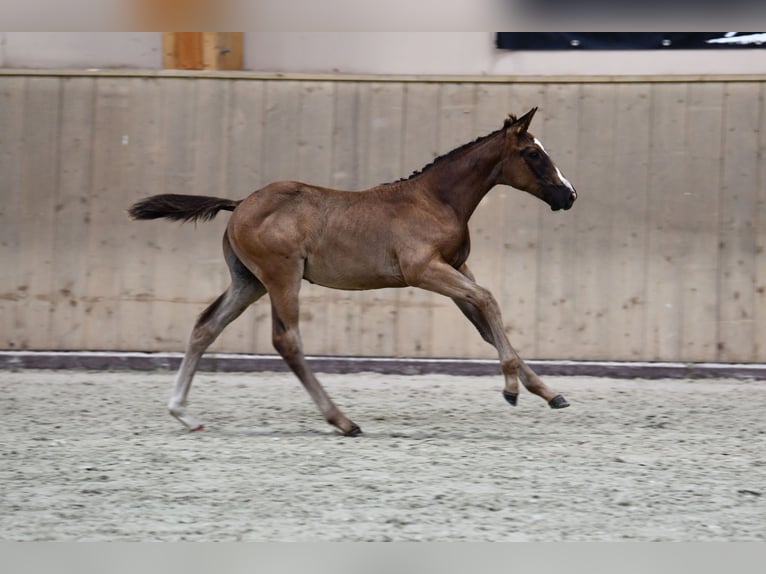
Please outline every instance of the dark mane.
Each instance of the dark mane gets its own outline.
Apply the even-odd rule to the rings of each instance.
[[[445,161],[451,160],[461,152],[468,148],[486,140],[504,131],[513,123],[517,120],[516,116],[510,115],[504,122],[503,127],[487,135],[481,136],[470,142],[463,144],[444,154],[437,157],[430,163],[420,169],[415,171],[409,176],[390,183],[398,183],[410,180],[420,175],[432,167]]]

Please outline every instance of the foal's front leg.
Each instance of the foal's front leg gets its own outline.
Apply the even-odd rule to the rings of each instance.
[[[569,406],[564,397],[551,389],[524,363],[510,344],[505,333],[499,307],[493,296],[487,289],[476,284],[468,268],[464,266],[460,271],[441,261],[432,263],[418,275],[417,280],[413,285],[448,296],[456,302],[461,310],[477,328],[482,336],[497,349],[505,382],[504,396],[509,403],[515,405],[518,394],[518,379],[519,375],[526,388],[546,400],[552,408],[562,408]]]
[[[552,391],[541,379],[521,358],[511,346],[512,351],[518,360],[519,366],[519,377],[526,388],[531,392],[545,399],[552,408],[564,408],[570,405],[563,396]],[[494,338],[487,319],[476,306],[464,300],[453,299],[458,307],[477,329],[482,338],[497,349]],[[514,392],[506,377],[506,386],[503,392],[504,398],[513,406],[517,405],[518,391]],[[475,279],[469,267],[465,264],[459,268],[459,272],[475,284]]]

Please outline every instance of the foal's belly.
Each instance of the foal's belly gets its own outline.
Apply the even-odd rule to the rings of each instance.
[[[389,262],[364,260],[350,256],[330,258],[314,258],[310,256],[306,259],[303,277],[309,282],[331,288],[345,290],[365,290],[392,287],[402,287],[406,285],[398,267]]]

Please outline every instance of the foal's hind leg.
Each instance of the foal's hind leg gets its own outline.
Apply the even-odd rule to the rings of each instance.
[[[240,315],[247,307],[266,293],[265,288],[232,254],[225,239],[224,252],[231,271],[232,282],[228,289],[211,304],[199,317],[193,329],[186,352],[178,372],[174,390],[168,404],[169,412],[190,430],[201,430],[204,426],[186,412],[187,399],[191,384],[202,354],[214,341],[227,325]]]
[[[289,271],[282,268],[280,273],[262,278],[268,290],[272,306],[273,342],[275,348],[298,378],[321,411],[326,421],[337,428],[346,436],[357,436],[363,431],[340,411],[323,388],[310,368],[304,356],[299,329],[299,292],[303,271],[303,262],[295,270]]]

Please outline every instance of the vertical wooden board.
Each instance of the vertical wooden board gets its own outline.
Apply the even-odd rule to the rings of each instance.
[[[647,255],[646,358],[650,360],[673,360],[679,356],[681,344],[682,272],[685,257],[683,235],[678,231],[688,224],[684,212],[686,184],[688,180],[686,154],[688,144],[686,126],[687,84],[657,84],[653,85],[652,102],[650,164],[647,225],[648,241]]]
[[[646,311],[646,253],[648,237],[646,226],[647,221],[651,106],[651,84],[621,84],[616,87],[616,112],[613,141],[614,151],[612,176],[605,183],[611,187],[605,191],[612,196],[611,224],[611,256],[608,261],[600,260],[600,253],[592,253],[588,256],[597,264],[608,266],[610,271],[608,305],[609,358],[615,360],[647,360],[644,349]],[[590,190],[582,188],[581,193],[586,197]]]
[[[588,191],[583,202],[578,205],[577,218],[575,262],[575,272],[569,286],[573,289],[576,302],[578,329],[568,342],[574,356],[585,359],[608,359],[610,355],[610,300],[614,295],[610,285],[612,256],[611,237],[612,212],[621,206],[615,204],[612,192],[614,185],[614,139],[625,135],[613,132],[616,119],[615,86],[611,84],[586,84],[581,87],[578,139],[578,164],[576,171],[577,185]]]
[[[129,224],[125,215],[125,205],[121,198],[126,198],[125,187],[129,161],[129,119],[130,95],[128,86],[122,78],[97,78],[96,85],[93,138],[92,175],[87,250],[88,266],[86,283],[85,336],[88,349],[120,349],[121,336],[120,311],[122,262],[125,257],[123,236]]]
[[[446,83],[441,85],[441,91],[438,122],[439,144],[439,155],[445,154],[459,146],[473,140],[478,136],[475,124],[476,114],[475,84],[466,84]],[[465,318],[453,302],[444,296],[434,300],[436,304],[432,318],[431,330],[434,336],[433,349],[434,355],[444,357],[463,357],[470,356],[471,350],[475,352],[481,345],[475,339],[475,329]]]
[[[478,283],[491,291],[500,305],[506,331],[513,344],[524,339],[529,332],[529,325],[524,322],[530,318],[534,321],[534,313],[526,313],[530,308],[526,302],[519,304],[520,300],[527,299],[526,288],[534,289],[534,273],[532,282],[528,281],[528,249],[530,245],[528,232],[537,233],[536,224],[525,225],[522,217],[513,222],[514,205],[518,197],[514,190],[505,186],[497,186],[488,193],[477,208],[470,222],[472,253],[468,263]],[[512,106],[514,88],[508,85],[496,84],[481,84],[476,89],[476,115],[477,133],[487,135],[501,128]],[[472,357],[497,358],[497,351],[483,340],[475,329],[469,338]]]
[[[125,212],[135,201],[162,191],[157,183],[162,181],[163,173],[160,161],[161,153],[161,135],[160,118],[162,97],[161,90],[161,80],[145,78],[124,79],[129,95],[125,132],[121,137],[126,152],[122,194],[113,198],[122,210],[118,214],[120,227],[125,229],[121,248],[120,283],[120,336],[119,347],[126,350],[151,349],[148,345],[153,339],[151,330],[155,293],[155,259],[158,248],[158,234],[161,226],[174,227],[169,221],[161,222],[131,221]]]
[[[750,361],[754,359],[755,327],[753,313],[755,290],[755,216],[757,205],[759,126],[760,126],[759,85],[749,83],[728,83],[725,94],[724,127],[722,178],[719,201],[720,211],[719,230],[720,246],[719,321],[718,359],[724,361]]]
[[[226,186],[221,195],[233,198],[243,198],[266,184],[261,173],[262,133],[264,123],[265,81],[237,80],[232,82],[230,93],[230,110],[227,128]],[[234,321],[222,334],[220,346],[231,352],[273,352],[270,334],[264,341],[256,340],[257,325],[270,325],[268,297],[264,297],[243,313],[242,317]]]
[[[299,125],[300,82],[292,81],[274,81],[266,83],[265,122],[262,134],[262,166],[261,171],[266,182],[271,182],[283,180],[301,180],[301,175],[297,173],[297,145]]]
[[[260,166],[261,186],[280,180],[301,180],[303,175],[298,172],[298,146],[300,98],[301,83],[296,81],[272,81],[264,83],[262,125],[260,129]],[[272,344],[271,312],[268,295],[254,306],[254,314],[246,319],[253,322],[253,339],[256,343],[257,352],[274,352]]]
[[[503,239],[507,270],[502,289],[502,306],[505,313],[507,329],[512,343],[522,357],[535,358],[541,353],[540,343],[544,334],[540,324],[540,295],[541,281],[545,281],[540,253],[546,246],[545,239],[552,239],[541,234],[544,226],[552,224],[547,206],[538,199],[522,191],[507,187],[508,201],[505,219],[506,223]],[[520,117],[534,107],[540,108],[530,126],[530,132],[543,141],[549,151],[560,149],[555,140],[551,140],[547,126],[556,118],[547,103],[548,86],[532,84],[510,85],[508,112]]]
[[[335,86],[334,95],[332,157],[331,187],[349,190],[356,190],[362,187],[360,175],[360,156],[362,145],[359,138],[362,133],[359,124],[361,120],[360,113],[361,87],[359,83],[351,82],[338,82]]]
[[[296,145],[298,149],[297,171],[302,179],[321,186],[328,186],[332,178],[332,137],[334,114],[334,84],[327,82],[303,82],[300,88],[299,129]],[[301,311],[300,320],[305,352],[309,354],[329,354],[328,334],[342,326],[335,316],[328,313],[326,302],[332,298],[336,292],[323,287],[304,282],[302,289]]]
[[[186,274],[188,263],[187,257],[189,244],[194,242],[194,235],[198,230],[198,226],[173,223],[166,220],[140,222],[146,226],[152,226],[157,234],[153,258],[154,270],[154,295],[151,305],[151,338],[145,339],[146,350],[178,351],[184,349],[196,315],[203,310],[206,301],[192,301],[188,295],[189,279]],[[196,84],[194,80],[178,79],[163,79],[161,83],[161,98],[159,114],[160,146],[157,159],[162,176],[157,183],[163,193],[189,193],[194,184],[194,159],[196,148],[195,124],[191,120],[196,110]]]
[[[755,320],[755,361],[762,362],[766,361],[766,204],[766,167],[764,163],[766,156],[766,84],[760,82],[760,89],[758,106],[760,111],[760,118],[758,162],[756,171],[757,181],[756,227],[754,316]]]
[[[581,185],[579,176],[580,146],[579,133],[581,128],[580,109],[581,85],[548,85],[541,96],[542,102],[539,119],[531,127],[532,132],[539,136],[552,160],[579,191],[578,200],[570,211],[553,213],[544,203],[536,200],[538,230],[537,270],[536,291],[537,295],[536,314],[537,322],[535,357],[546,359],[582,359],[574,353],[573,340],[577,335],[578,329],[584,328],[574,284],[576,271],[578,247],[577,235],[580,212],[588,207],[590,191]]]
[[[684,226],[678,230],[683,236],[683,261],[678,264],[682,266],[681,331],[681,345],[680,354],[676,360],[691,361],[709,361],[716,357],[717,351],[718,251],[718,197],[721,180],[720,176],[722,132],[723,88],[722,83],[693,83],[688,86],[689,92],[687,114],[687,166],[685,187],[682,191]]]
[[[51,293],[53,304],[50,329],[50,349],[77,349],[88,348],[83,337],[86,302],[86,276],[88,260],[82,255],[87,252],[90,221],[89,204],[91,196],[92,154],[92,134],[94,125],[93,108],[95,81],[91,78],[63,78],[61,82],[61,99],[60,130],[58,143],[60,158],[58,168],[55,200],[53,278]]]
[[[499,297],[507,332],[511,343],[523,358],[533,358],[539,355],[539,342],[538,295],[540,268],[538,252],[541,248],[540,221],[543,205],[540,200],[527,193],[505,185],[491,193],[505,200],[505,209],[501,211],[502,221],[499,238],[503,250],[496,256],[504,259],[505,271],[501,279]],[[542,106],[545,99],[545,87],[533,84],[508,85],[504,112],[520,117],[533,107]],[[536,116],[530,127],[531,133],[546,138],[547,112]]]
[[[430,163],[438,154],[438,144],[439,86],[435,84],[404,84],[404,117],[401,153],[401,177],[407,177]],[[394,351],[397,356],[413,356],[424,357],[433,356],[433,338],[432,325],[434,308],[443,304],[443,297],[420,289],[408,288],[399,291],[397,304],[398,312],[395,337],[396,345]]]
[[[500,299],[505,266],[503,255],[501,236],[504,222],[502,216],[505,209],[507,196],[503,188],[498,187],[489,191],[478,205],[469,222],[472,255],[467,262],[478,283],[491,291],[503,309]],[[471,140],[471,136],[480,137],[487,135],[499,129],[505,120],[508,94],[506,86],[489,84],[485,85],[474,85],[472,97],[473,101],[464,110],[464,115],[473,116],[472,125],[472,132],[463,143]],[[467,333],[463,349],[464,356],[471,357],[492,358],[497,356],[495,349],[486,343],[467,319],[460,315],[460,319],[466,328]],[[504,313],[503,318],[507,326],[509,317]]]
[[[60,101],[60,82],[58,78],[34,77],[28,79],[24,110],[23,129],[24,154],[22,158],[22,178],[21,187],[23,194],[19,217],[21,221],[20,248],[24,256],[18,262],[19,284],[27,286],[26,299],[18,309],[17,328],[26,333],[27,346],[35,348],[49,348],[51,343],[50,330],[51,312],[53,308],[51,289],[58,282],[53,274],[54,238],[54,217],[59,155],[58,140]]]
[[[226,188],[220,192],[227,197],[244,198],[250,193],[262,187],[267,183],[261,171],[262,139],[262,132],[264,128],[265,81],[236,80],[231,82],[229,119],[227,125]]]
[[[335,188],[355,190],[362,186],[360,178],[361,152],[362,146],[360,139],[363,132],[360,126],[360,84],[349,82],[339,82],[334,85],[333,103],[332,142],[330,185]],[[325,334],[324,348],[326,353],[332,355],[345,355],[357,353],[358,347],[352,343],[356,340],[360,328],[358,294],[341,291],[325,291],[325,310],[328,322],[328,328]]]
[[[491,255],[491,264],[497,256],[505,261],[505,268],[499,288],[499,301],[504,317],[505,327],[512,345],[524,358],[535,358],[538,353],[538,287],[539,273],[538,252],[541,247],[540,238],[540,220],[542,204],[538,199],[520,190],[505,186],[491,192],[492,196],[505,200],[505,209],[501,211],[502,219],[498,247],[503,247],[497,255]],[[532,122],[530,130],[534,135],[545,139],[546,116],[543,112],[545,97],[545,86],[533,84],[508,85],[503,112],[519,117],[534,107],[541,106],[541,111]]]
[[[227,198],[227,182],[226,157],[228,152],[227,125],[230,114],[230,97],[231,81],[214,79],[196,79],[194,126],[195,138],[191,193]],[[189,242],[183,255],[185,262],[184,272],[188,282],[183,295],[194,301],[202,301],[203,305],[197,305],[185,313],[191,317],[200,313],[226,289],[230,282],[230,275],[222,254],[222,239],[230,214],[221,211],[214,220],[195,225]],[[220,341],[211,346],[211,350],[222,350],[231,333],[227,329],[221,337]]]
[[[404,89],[402,83],[371,83],[366,85],[364,95],[366,113],[360,116],[367,125],[365,129],[365,153],[362,166],[363,181],[367,182],[366,187],[397,180],[402,173],[401,160],[401,151],[403,128]],[[398,289],[383,289],[359,294],[360,329],[355,340],[349,342],[349,347],[356,346],[356,352],[381,356],[389,356],[394,354],[396,347],[395,337],[397,332],[398,311],[397,307]]]
[[[23,330],[24,326],[22,306],[25,299],[28,295],[28,286],[21,282],[20,269],[20,262],[24,256],[21,247],[21,235],[23,222],[22,211],[24,193],[23,182],[23,157],[27,152],[24,142],[24,106],[26,98],[26,78],[4,77],[0,79],[0,179],[0,252],[4,271],[0,275],[0,348],[7,349],[22,348],[28,346],[27,333]]]

